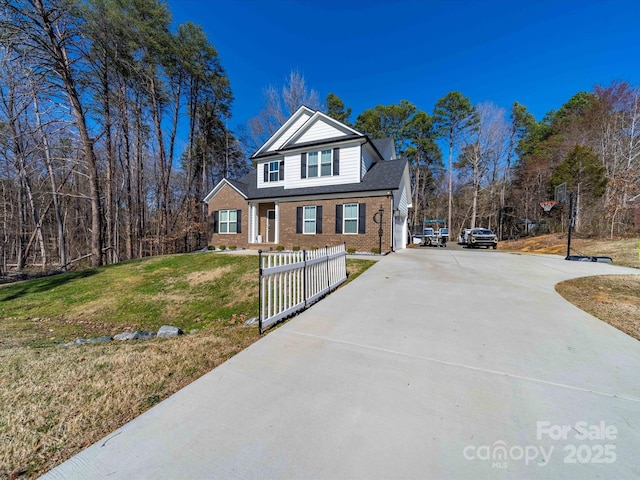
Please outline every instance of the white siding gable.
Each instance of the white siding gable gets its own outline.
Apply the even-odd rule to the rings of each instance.
[[[289,147],[310,142],[315,142],[350,135],[363,135],[353,129],[343,124],[321,112],[317,111],[313,115],[301,128],[290,137],[288,141],[282,144],[281,148],[285,147]]]
[[[265,151],[276,151],[292,137],[311,117],[311,113],[303,112],[297,120],[288,128],[282,132],[278,139],[275,139],[274,143]]]
[[[298,144],[308,142],[312,142],[324,139],[333,138],[346,135],[345,132],[327,123],[320,119],[316,120],[313,125],[309,126],[301,136],[295,140],[294,144]]]
[[[314,111],[306,107],[302,106],[263,144],[253,156],[264,154],[264,153],[276,150],[282,145],[314,115]]]

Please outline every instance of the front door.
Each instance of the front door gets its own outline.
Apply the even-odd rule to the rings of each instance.
[[[271,209],[272,210],[267,210],[267,237],[266,239],[267,243],[275,243],[276,218],[275,210]]]

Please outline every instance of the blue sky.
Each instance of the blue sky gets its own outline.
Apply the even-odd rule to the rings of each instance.
[[[309,88],[317,90],[322,100],[331,92],[339,96],[352,111],[352,121],[363,111],[378,104],[387,105],[405,99],[431,114],[436,101],[450,91],[458,90],[474,103],[490,101],[508,110],[514,101],[524,104],[539,121],[550,110],[558,108],[578,91],[589,91],[596,85],[622,80],[640,87],[640,0],[593,1],[502,0],[394,1],[370,0],[167,0],[176,24],[188,21],[201,25],[218,52],[229,78],[235,99],[229,126],[233,129],[257,114],[264,105],[263,89],[268,85],[283,86],[290,71],[297,70],[303,74]]]

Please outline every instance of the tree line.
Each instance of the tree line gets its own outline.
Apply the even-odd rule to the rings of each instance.
[[[160,0],[0,0],[0,218],[2,231],[0,273],[33,265],[65,269],[81,260],[97,266],[150,255],[188,251],[206,246],[209,228],[203,196],[224,177],[237,178],[249,171],[248,157],[301,105],[321,110],[373,138],[393,137],[398,153],[409,160],[413,197],[409,223],[418,230],[426,218],[444,218],[454,234],[460,228],[478,226],[496,229],[502,239],[532,232],[566,230],[567,205],[559,204],[546,214],[538,203],[553,199],[555,187],[563,183],[577,195],[577,229],[586,234],[627,234],[632,228],[632,210],[640,201],[640,89],[619,81],[577,94],[539,121],[516,101],[508,112],[492,103],[474,104],[460,92],[448,92],[428,113],[407,100],[366,109],[352,120],[352,111],[332,92],[322,101],[299,72],[291,72],[283,88],[266,87],[264,108],[245,125],[232,132],[228,127],[234,95],[218,53],[199,26],[189,22],[173,28],[166,4]]]
[[[0,0],[0,183],[2,235],[2,272],[11,266],[20,270],[27,265],[55,265],[63,269],[85,257],[95,266],[148,255],[191,250],[206,243],[206,212],[201,198],[223,177],[236,175],[248,169],[238,141],[227,126],[233,99],[230,84],[217,52],[200,27],[188,22],[171,30],[171,14],[160,0]]]
[[[494,229],[502,240],[534,233],[562,232],[567,230],[568,206],[566,202],[556,204],[547,214],[541,207],[540,202],[555,200],[556,187],[566,184],[567,192],[574,192],[577,208],[576,231],[585,235],[610,236],[629,234],[634,231],[634,210],[640,207],[640,89],[623,82],[613,82],[607,86],[596,86],[592,92],[578,92],[556,111],[548,112],[540,122],[520,103],[514,102],[509,112],[489,102],[474,104],[459,92],[450,92],[436,102],[430,115],[405,99],[394,105],[378,105],[359,114],[353,123],[354,128],[374,138],[393,137],[399,153],[409,160],[413,192],[413,207],[409,224],[419,232],[425,219],[445,219],[454,233],[463,228],[484,227]],[[330,93],[325,102],[326,111],[334,118],[349,123],[350,112],[339,97]]]

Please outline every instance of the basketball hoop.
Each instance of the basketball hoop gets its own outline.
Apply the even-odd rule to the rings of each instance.
[[[555,187],[554,198],[555,202],[562,203],[566,202],[568,196],[567,191],[567,183],[565,182]]]
[[[553,200],[549,200],[551,201],[544,201],[540,202],[540,205],[546,213],[550,212],[553,207],[557,204],[557,202]]]

